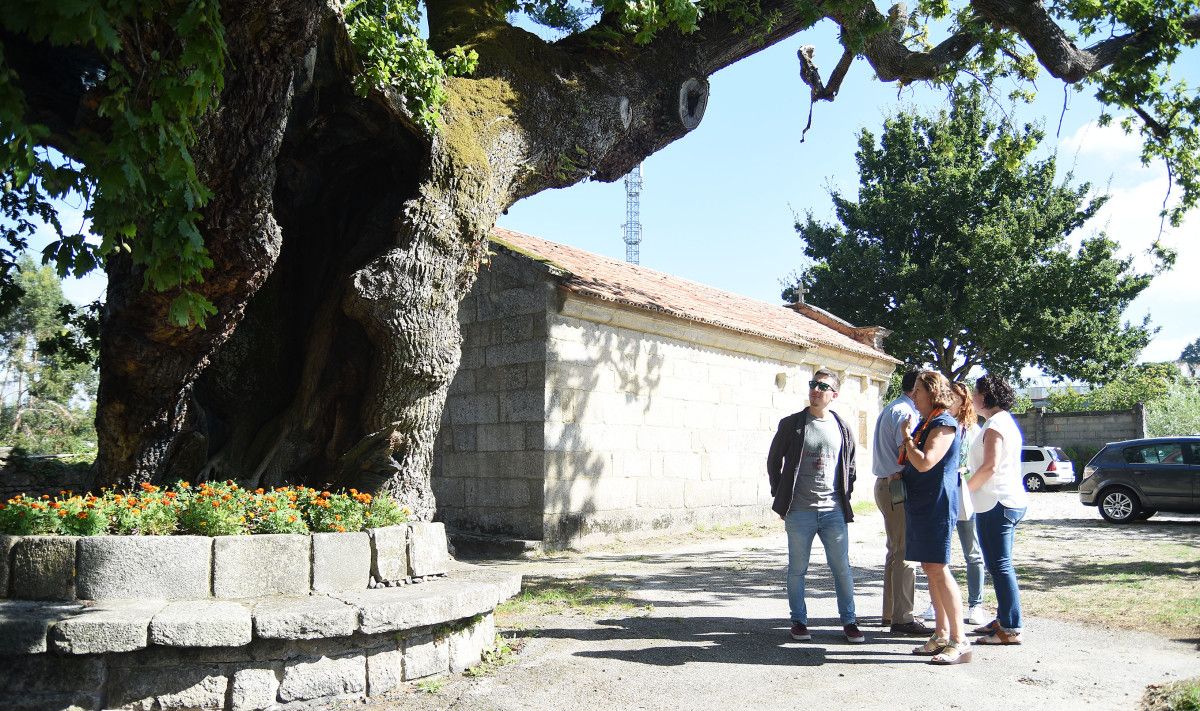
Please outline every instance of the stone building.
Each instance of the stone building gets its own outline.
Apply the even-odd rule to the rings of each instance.
[[[764,458],[779,419],[805,406],[809,376],[820,366],[842,375],[841,395],[833,407],[855,430],[861,476],[856,498],[870,495],[870,439],[882,395],[897,361],[879,349],[883,329],[855,327],[811,305],[776,306],[552,242],[498,228],[491,239],[492,256],[458,313],[463,332],[462,363],[448,395],[432,478],[440,519],[454,530],[537,540],[549,548],[584,545],[613,536],[762,519],[772,515]]]

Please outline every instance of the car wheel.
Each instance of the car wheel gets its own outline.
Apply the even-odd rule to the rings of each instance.
[[[1031,492],[1039,492],[1045,490],[1045,484],[1041,477],[1035,474],[1026,474],[1023,479],[1023,484],[1026,491]]]
[[[1153,516],[1158,511],[1154,509],[1145,509],[1137,516],[1138,520],[1146,520]]]
[[[1142,512],[1141,506],[1133,492],[1123,487],[1115,487],[1102,492],[1099,501],[1099,509],[1102,516],[1105,520],[1115,523],[1126,523],[1136,520]]]

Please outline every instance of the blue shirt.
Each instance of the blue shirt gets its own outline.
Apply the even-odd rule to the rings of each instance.
[[[902,471],[903,467],[897,464],[897,459],[904,436],[907,421],[911,418],[915,422],[920,418],[913,399],[903,394],[886,405],[877,418],[873,444],[873,474],[880,479]]]

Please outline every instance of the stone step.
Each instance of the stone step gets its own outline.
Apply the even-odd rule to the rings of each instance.
[[[108,600],[75,602],[0,600],[0,655],[53,653],[71,655],[123,653],[149,647],[204,648],[246,646],[254,640],[300,640],[346,638],[358,633],[373,634],[431,627],[487,613],[520,590],[521,574],[501,570],[458,564],[444,577],[401,587],[301,596],[278,596],[230,600],[208,598],[191,600]]]

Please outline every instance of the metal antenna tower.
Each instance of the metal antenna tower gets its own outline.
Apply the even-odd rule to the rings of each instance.
[[[640,221],[640,193],[642,189],[642,167],[640,163],[635,169],[625,176],[624,181],[627,196],[626,209],[626,221],[623,227],[623,239],[626,245],[626,262],[633,264],[640,264],[640,244],[642,240],[642,227]]]

